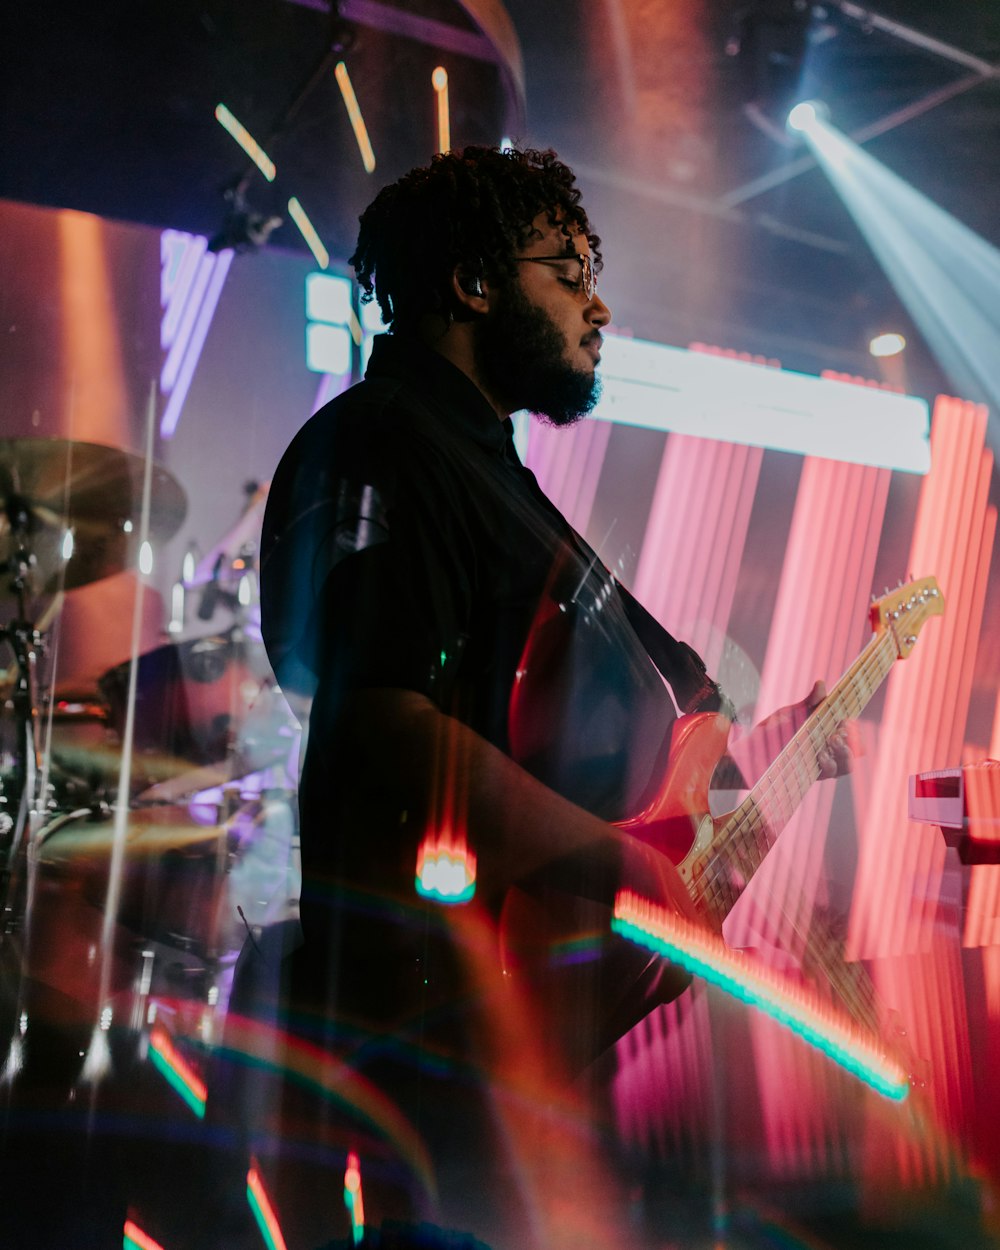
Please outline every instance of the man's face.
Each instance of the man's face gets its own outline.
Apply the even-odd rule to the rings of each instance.
[[[586,298],[578,254],[590,255],[589,241],[583,233],[568,236],[542,214],[533,222],[535,233],[519,254],[516,278],[497,291],[495,303],[481,325],[477,343],[477,363],[484,382],[510,412],[526,408],[545,417],[554,425],[570,425],[592,410],[600,393],[595,370],[600,355],[600,329],[610,321],[610,312],[597,295]]]

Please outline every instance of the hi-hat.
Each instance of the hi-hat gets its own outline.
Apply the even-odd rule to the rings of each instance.
[[[44,593],[79,587],[117,573],[135,563],[138,550],[145,460],[141,456],[113,447],[64,439],[23,438],[0,440],[0,571],[13,574],[21,548],[33,557],[32,590]],[[152,466],[148,538],[155,543],[165,542],[175,534],[186,516],[187,503],[184,489],[164,467]],[[1,577],[0,594],[10,582]]]

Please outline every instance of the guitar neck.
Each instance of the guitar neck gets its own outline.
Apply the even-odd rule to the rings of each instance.
[[[874,637],[821,703],[807,718],[738,807],[717,822],[711,845],[701,856],[699,890],[720,922],[731,908],[807,792],[820,775],[819,760],[832,737],[845,722],[858,716],[884,681],[898,655],[895,640],[888,631]]]

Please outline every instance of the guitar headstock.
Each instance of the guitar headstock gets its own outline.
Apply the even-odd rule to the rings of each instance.
[[[888,630],[892,633],[900,658],[906,658],[915,644],[920,630],[927,619],[944,613],[944,599],[934,577],[927,577],[903,585],[873,601],[869,611],[873,632],[880,634]]]

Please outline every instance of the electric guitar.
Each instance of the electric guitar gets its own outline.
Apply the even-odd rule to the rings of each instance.
[[[812,711],[735,810],[717,817],[709,814],[709,786],[716,767],[724,755],[731,722],[717,713],[695,713],[675,722],[666,772],[656,793],[642,812],[618,823],[621,828],[671,859],[710,931],[716,933],[814,781],[820,776],[819,759],[833,735],[863,711],[898,659],[908,657],[926,620],[944,612],[944,600],[933,576],[907,584],[871,603],[872,638],[820,705]],[[505,904],[501,930],[504,965],[518,972],[560,1011],[570,999],[580,1000],[577,990],[566,991],[562,982],[581,977],[579,952],[594,936],[596,906],[548,893],[541,899],[514,890]],[[809,959],[828,979],[848,1009],[872,1028],[875,1013],[859,967],[844,966],[838,943],[814,943]],[[657,988],[662,1002],[684,990],[689,980],[679,977]],[[612,1013],[622,1031],[636,1022],[624,1004]],[[610,1040],[604,1027],[601,1045]]]
[[[708,792],[712,774],[725,751],[730,725],[726,717],[706,712],[681,718],[674,728],[667,772],[655,797],[639,815],[618,823],[621,828],[669,856],[707,922],[718,929],[820,772],[818,761],[831,739],[846,722],[860,715],[889,673],[895,661],[908,657],[926,620],[944,611],[944,601],[934,578],[926,578],[901,587],[873,603],[869,612],[874,635],[855,661],[802,724],[736,809],[717,818],[708,814]]]

